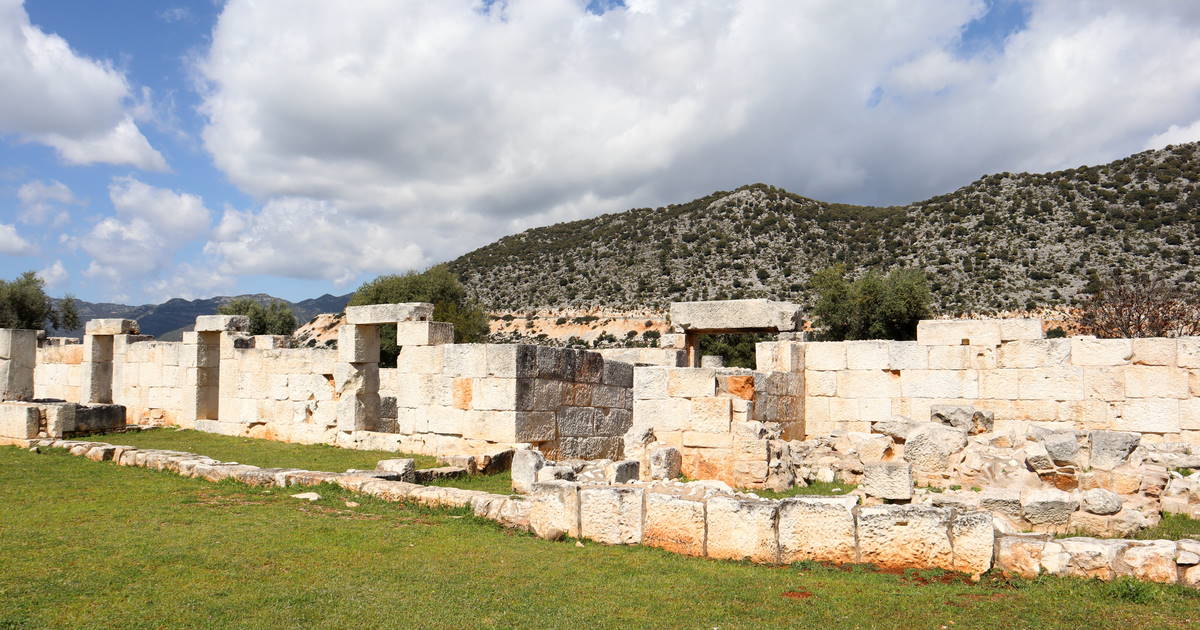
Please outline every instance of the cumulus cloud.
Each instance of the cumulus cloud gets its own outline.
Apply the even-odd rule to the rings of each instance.
[[[1196,120],[1190,124],[1182,126],[1178,125],[1172,125],[1166,130],[1151,137],[1146,143],[1144,148],[1149,149],[1159,149],[1169,145],[1200,141],[1200,120]]]
[[[53,264],[38,271],[37,275],[44,281],[47,286],[51,288],[61,286],[69,277],[69,273],[60,260],[55,260]]]
[[[24,184],[18,189],[17,196],[22,211],[19,218],[22,222],[34,224],[50,223],[54,225],[62,225],[70,218],[69,207],[82,203],[66,185],[56,180],[33,180]]]
[[[232,0],[225,5],[197,71],[204,78],[204,143],[221,171],[264,204],[258,211],[227,211],[207,251],[224,261],[228,272],[334,278],[445,258],[522,227],[646,205],[684,201],[717,190],[763,180],[816,198],[863,203],[900,203],[951,190],[986,172],[1051,169],[1107,161],[1138,150],[1162,130],[1196,120],[1200,88],[1200,8],[1192,3],[1032,2],[1025,25],[993,44],[964,53],[963,33],[988,13],[983,1],[846,3],[841,1],[688,3],[633,0],[597,16],[582,0],[514,0],[483,5],[477,0],[401,3],[378,0],[342,4]],[[302,249],[283,235],[293,228],[301,233]],[[311,271],[295,253],[318,257]]]
[[[124,108],[132,93],[124,75],[107,63],[79,55],[59,36],[46,33],[31,24],[21,0],[0,0],[0,85],[5,86],[6,97],[0,100],[0,133],[17,134],[21,139],[54,147],[64,161],[71,164],[124,164],[147,170],[167,170],[166,160],[148,142]]]
[[[12,255],[14,256],[29,255],[36,252],[36,248],[18,233],[15,226],[10,224],[0,224],[0,254]]]

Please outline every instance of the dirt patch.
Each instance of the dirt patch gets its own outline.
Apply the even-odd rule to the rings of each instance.
[[[808,599],[814,596],[812,593],[804,590],[794,590],[781,593],[781,596],[785,598],[801,600]]]
[[[225,495],[206,492],[199,492],[193,500],[184,502],[185,505],[196,505],[204,507],[212,507],[219,508],[236,507],[258,505],[264,505],[268,503],[267,501],[235,495]]]

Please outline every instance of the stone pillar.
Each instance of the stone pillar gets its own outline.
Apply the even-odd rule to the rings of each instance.
[[[381,402],[379,394],[380,325],[398,325],[404,322],[428,322],[433,315],[433,305],[428,303],[403,303],[351,306],[346,308],[346,318],[339,330],[338,352],[339,361],[335,368],[335,382],[337,401],[337,423],[339,431],[350,432],[376,429],[379,424]],[[397,332],[402,336],[420,338],[427,342],[444,341],[446,331],[443,326],[405,326]],[[452,326],[449,331],[452,337]]]
[[[141,331],[136,320],[120,319],[93,319],[85,324],[83,363],[83,380],[80,398],[80,403],[109,404],[113,403],[113,371],[114,335],[137,334]]]
[[[197,317],[193,332],[184,332],[182,341],[181,368],[185,369],[183,400],[183,410],[179,424],[189,428],[194,427],[197,420],[219,420],[221,346],[223,336],[249,331],[249,318],[241,315],[209,315]]]
[[[37,331],[26,329],[0,329],[0,401],[25,401],[32,400],[34,396],[34,371],[37,343]]]
[[[687,363],[688,367],[701,367],[700,336],[698,333],[688,331],[684,333],[685,335],[685,346],[687,353]]]

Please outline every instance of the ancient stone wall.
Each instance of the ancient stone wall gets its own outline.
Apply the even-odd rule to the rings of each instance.
[[[1131,431],[1141,433],[1146,441],[1177,441],[1200,444],[1200,338],[1100,339],[1089,337],[1044,339],[1039,320],[936,320],[920,322],[917,341],[771,342],[758,345],[760,363],[780,353],[789,353],[799,360],[805,383],[804,419],[808,436],[844,431],[870,432],[872,423],[889,421],[896,416],[928,420],[931,408],[940,404],[967,405],[993,412],[998,429],[1012,422],[1036,422],[1065,429]]]

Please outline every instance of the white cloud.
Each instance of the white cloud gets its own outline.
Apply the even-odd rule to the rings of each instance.
[[[187,7],[174,7],[161,10],[157,13],[157,17],[164,22],[171,23],[183,21],[191,19],[192,15],[190,11]]]
[[[1159,149],[1169,145],[1186,143],[1200,141],[1200,120],[1196,120],[1189,125],[1182,126],[1173,124],[1165,131],[1151,137],[1144,146],[1145,149]]]
[[[172,298],[192,299],[210,297],[221,291],[231,288],[234,284],[232,278],[204,264],[181,263],[163,274],[160,278],[150,283],[147,288],[149,294],[156,300],[163,301]]]
[[[149,143],[124,109],[130,96],[130,88],[124,76],[109,64],[78,55],[60,36],[46,33],[32,25],[20,0],[0,0],[0,82],[6,94],[0,101],[0,133],[17,134],[21,139],[54,147],[64,161],[71,164],[107,163],[128,165],[147,170],[167,170],[165,159]]]
[[[0,224],[0,254],[16,256],[29,255],[36,252],[36,248],[24,238],[19,235],[14,225],[6,224]]]
[[[986,172],[1051,169],[1107,161],[1139,150],[1153,135],[1200,118],[1200,5],[1168,2],[1032,3],[1025,28],[967,58],[961,50],[964,27],[987,11],[981,0],[932,3],[742,2],[681,3],[637,0],[597,17],[579,0],[510,0],[484,13],[478,0],[402,3],[378,0],[347,3],[229,1],[197,70],[204,79],[205,146],[231,181],[263,202],[260,212],[227,211],[207,251],[223,261],[225,272],[336,278],[446,258],[518,228],[644,205],[684,201],[714,191],[762,180],[816,198],[863,203],[900,203],[951,190]]]
[[[62,285],[69,277],[69,273],[60,260],[56,260],[53,264],[45,268],[38,271],[37,274],[45,283],[49,287],[56,287]]]
[[[19,218],[22,222],[34,224],[50,223],[54,225],[63,225],[70,217],[69,206],[83,204],[64,183],[56,180],[32,180],[24,184],[18,189],[17,197],[22,210]]]

